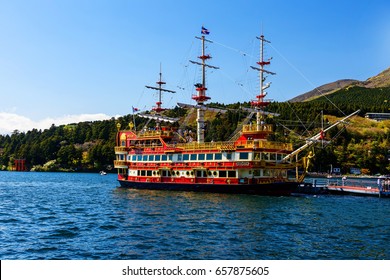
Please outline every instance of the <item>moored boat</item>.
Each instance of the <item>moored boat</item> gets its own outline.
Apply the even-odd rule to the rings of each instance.
[[[131,122],[129,130],[122,130],[118,127],[115,151],[116,157],[114,164],[118,171],[118,180],[121,186],[138,189],[146,189],[250,194],[265,195],[291,195],[302,181],[304,177],[292,179],[288,178],[288,171],[292,170],[298,174],[298,153],[314,144],[316,140],[321,139],[325,130],[307,140],[305,145],[294,151],[292,144],[268,140],[273,133],[273,125],[266,123],[266,115],[278,115],[264,110],[271,101],[265,98],[267,94],[266,89],[270,87],[270,83],[265,84],[266,76],[276,74],[266,69],[270,64],[270,59],[264,59],[264,45],[270,42],[265,39],[263,35],[257,37],[260,42],[260,60],[253,69],[259,72],[260,91],[255,100],[251,100],[251,108],[244,108],[250,115],[247,122],[242,124],[236,134],[229,140],[217,142],[205,142],[205,112],[208,108],[204,104],[211,98],[207,96],[206,77],[206,68],[219,69],[206,63],[212,57],[205,53],[205,43],[213,43],[204,37],[207,33],[202,27],[202,37],[195,37],[202,42],[202,54],[198,57],[200,61],[190,61],[202,67],[202,82],[195,84],[197,94],[191,96],[197,105],[178,104],[182,107],[196,109],[197,113],[197,125],[196,134],[176,130],[171,126],[165,126],[160,123],[166,122],[177,123],[178,119],[168,118],[160,113],[164,111],[162,107],[161,96],[162,92],[175,92],[163,88],[162,74],[160,70],[160,79],[157,83],[157,87],[146,86],[157,91],[160,97],[152,114],[139,114],[139,116],[155,120],[156,124],[154,128],[137,131]],[[341,122],[357,113],[356,112],[340,121]],[[251,116],[255,116],[255,121],[250,122]]]

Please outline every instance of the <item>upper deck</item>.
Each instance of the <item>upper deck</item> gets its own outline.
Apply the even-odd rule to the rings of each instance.
[[[182,151],[226,151],[243,150],[247,149],[254,150],[260,149],[271,150],[284,151],[288,152],[293,150],[293,147],[291,143],[286,143],[276,142],[261,140],[246,140],[228,141],[210,142],[200,143],[196,142],[184,143],[167,143],[160,141],[141,141],[142,139],[133,139],[129,141],[122,142],[120,146],[115,147],[115,153],[128,151],[132,149],[142,149],[145,151],[177,152]]]

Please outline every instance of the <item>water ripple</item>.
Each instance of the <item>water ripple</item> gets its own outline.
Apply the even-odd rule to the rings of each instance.
[[[0,172],[0,259],[7,259],[390,259],[390,223],[387,215],[390,211],[390,200],[374,198],[326,196],[288,197],[263,197],[255,196],[131,190],[118,188],[115,175],[101,176],[97,174],[33,173]]]

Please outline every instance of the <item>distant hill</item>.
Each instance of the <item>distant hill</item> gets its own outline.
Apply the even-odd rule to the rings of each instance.
[[[344,80],[339,80],[335,82],[328,83],[303,94],[300,95],[290,100],[290,102],[301,102],[306,101],[328,94],[335,92],[335,91],[343,88],[348,86],[352,84],[356,84],[360,83],[360,81],[351,79],[342,79]]]
[[[360,81],[352,79],[344,79],[329,83],[323,85],[303,94],[299,95],[294,98],[289,101],[291,102],[298,102],[309,101],[315,99],[319,97],[333,93],[344,88],[350,87],[351,85],[356,86],[367,88],[371,88],[390,87],[390,67],[379,74],[370,78],[365,81]]]
[[[375,76],[368,79],[363,83],[365,87],[370,88],[386,87],[390,87],[390,67],[379,74]]]

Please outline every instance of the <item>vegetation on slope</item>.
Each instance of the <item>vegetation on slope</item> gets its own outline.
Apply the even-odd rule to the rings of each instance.
[[[285,102],[281,103],[276,102],[269,105],[267,110],[281,114],[276,118],[270,118],[266,121],[274,124],[275,130],[274,140],[291,142],[297,147],[307,138],[320,130],[321,122],[321,111],[325,116],[325,123],[333,123],[336,117],[341,117],[360,109],[360,116],[351,120],[351,124],[344,130],[336,128],[326,134],[327,139],[339,136],[330,144],[314,149],[316,155],[311,172],[327,172],[331,166],[339,166],[344,173],[348,173],[351,167],[360,168],[365,174],[390,174],[390,121],[377,122],[363,118],[365,112],[389,112],[390,103],[390,88],[365,88],[357,86],[350,86],[334,93],[308,102],[292,103]],[[72,170],[83,171],[96,171],[104,169],[111,170],[115,156],[114,149],[117,130],[116,123],[121,123],[121,129],[125,129],[133,119],[132,114],[116,119],[103,121],[87,122],[52,127],[43,131],[34,129],[27,132],[14,131],[11,135],[0,135],[0,170],[12,169],[14,159],[25,158],[29,169],[40,171],[68,171]],[[218,113],[207,113],[205,141],[216,141],[227,140],[235,130],[238,124],[243,121],[247,113],[238,109],[242,106],[249,107],[249,104],[242,104],[238,103],[227,105],[212,103],[213,107],[233,109],[224,114]],[[182,129],[189,129],[196,130],[196,110],[185,110],[177,107],[165,112],[169,117],[181,117]],[[138,131],[145,125],[146,119],[135,117]],[[188,122],[186,126],[182,125],[185,118]]]

